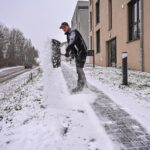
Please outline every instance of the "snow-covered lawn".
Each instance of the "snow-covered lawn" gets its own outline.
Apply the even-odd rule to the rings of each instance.
[[[136,71],[129,70],[128,76],[129,86],[125,86],[121,85],[122,83],[122,70],[117,68],[105,67],[103,67],[97,66],[93,69],[91,65],[86,65],[85,69],[87,73],[88,74],[94,79],[98,80],[99,81],[104,85],[110,85],[108,86],[117,89],[119,89],[125,93],[131,93],[135,95],[140,99],[141,99],[145,100],[150,101],[150,73],[148,73]]]

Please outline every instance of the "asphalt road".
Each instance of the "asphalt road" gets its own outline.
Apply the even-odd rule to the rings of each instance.
[[[1,73],[0,71],[0,83],[2,83],[17,76],[26,72],[32,69],[24,69],[24,66],[20,66],[15,68],[14,68],[2,71]]]

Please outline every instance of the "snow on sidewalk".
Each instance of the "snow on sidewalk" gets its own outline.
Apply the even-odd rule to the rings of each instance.
[[[101,126],[99,121],[89,104],[90,103],[95,99],[95,95],[91,93],[88,94],[88,93],[76,95],[70,95],[68,92],[65,81],[60,68],[58,69],[53,69],[51,70],[51,74],[49,74],[50,79],[48,83],[47,82],[49,91],[46,96],[48,100],[48,102],[47,100],[49,115],[51,111],[51,113],[54,114],[56,120],[54,121],[57,132],[58,136],[58,140],[55,141],[56,149],[68,150],[72,149],[73,150],[96,150],[94,149],[106,150],[113,149],[113,145],[111,143],[104,130]]]
[[[150,134],[150,93],[150,73],[141,72],[137,71],[129,71],[129,86],[125,86],[121,85],[122,81],[122,76],[121,69],[115,68],[103,67],[97,66],[94,68],[90,64],[86,65],[84,69],[86,73],[86,77],[87,77],[89,83],[93,85],[101,91],[105,93],[109,98],[119,105],[145,127],[148,131]],[[74,65],[72,62],[72,67],[69,63],[68,65],[70,68],[75,69]]]
[[[150,73],[142,72],[138,71],[128,70],[128,78],[129,86],[120,85],[122,84],[122,70],[121,68],[105,67],[96,66],[94,69],[92,66],[93,65],[87,64],[85,68],[87,75],[88,75],[94,79],[98,81],[102,84],[108,86],[113,89],[115,89],[122,92],[127,93],[129,93],[136,96],[137,98],[142,100],[149,101],[150,103]]]
[[[150,93],[150,75],[149,73],[134,71],[129,70],[129,87],[128,87],[121,85],[122,81],[121,69],[113,68],[98,67],[98,66],[94,69],[88,66],[85,70],[86,70],[86,74],[89,82],[95,86],[101,91],[105,93],[108,96],[116,103],[122,107],[125,110],[146,128],[150,134]]]
[[[70,95],[70,94],[66,85],[66,82],[62,73],[61,68],[53,69],[52,66],[50,56],[51,54],[49,48],[50,46],[48,41],[46,49],[48,49],[43,53],[42,60],[45,60],[42,62],[42,66],[44,73],[44,82],[45,88],[44,93],[44,97],[46,101],[48,114],[46,115],[53,114],[51,119],[54,126],[54,135],[56,135],[56,139],[52,140],[54,145],[52,149],[69,150],[107,150],[113,150],[114,148],[104,129],[102,127],[98,119],[89,104],[94,101],[96,95],[92,93],[84,93],[77,95]],[[73,78],[71,78],[71,83]]]
[[[91,91],[97,95],[95,96],[97,96],[95,100],[91,105],[97,115],[98,116],[101,123],[104,127],[107,133],[113,142],[116,146],[116,148],[123,150],[129,150],[134,149],[139,150],[143,149],[146,150],[150,149],[150,134],[148,134],[147,130],[144,128],[142,126],[134,117],[124,110],[121,106],[116,104],[111,98],[107,96],[108,94],[107,95],[108,90],[105,94],[100,90],[99,91],[99,86],[98,82],[93,80],[94,81],[90,80],[88,76],[88,89],[86,89],[90,92]],[[68,87],[71,87],[70,81],[76,80],[75,75],[76,77],[76,74],[74,70],[75,68],[70,67],[70,65],[63,63],[62,67],[64,76],[68,84]],[[103,87],[103,85],[100,86]]]

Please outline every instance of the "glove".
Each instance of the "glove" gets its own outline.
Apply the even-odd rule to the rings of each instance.
[[[75,56],[75,54],[71,53],[70,55],[73,60]]]
[[[69,53],[66,52],[65,55],[65,57],[69,57]]]

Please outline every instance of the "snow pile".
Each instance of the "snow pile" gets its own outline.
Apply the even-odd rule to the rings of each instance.
[[[41,66],[43,70],[43,74],[44,88],[44,97],[48,104],[52,106],[50,107],[56,107],[61,103],[63,103],[63,99],[66,99],[65,96],[68,95],[67,89],[65,85],[65,81],[64,80],[61,72],[61,68],[53,68],[51,59],[52,51],[51,43],[51,39],[48,39],[45,45],[45,49],[42,54],[41,59],[42,57],[42,62]]]

